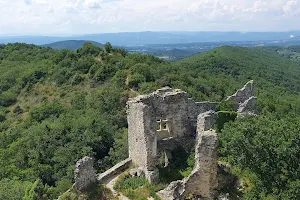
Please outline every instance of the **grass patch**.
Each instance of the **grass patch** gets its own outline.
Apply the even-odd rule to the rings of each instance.
[[[153,186],[147,181],[145,177],[132,177],[126,172],[119,177],[114,186],[115,190],[120,192],[127,197],[132,200],[146,200],[150,197],[152,197],[156,200],[160,200],[161,199],[157,196],[156,191],[160,190],[162,188],[157,186]]]
[[[116,199],[111,192],[111,191],[102,185],[100,185],[96,183],[95,183],[88,186],[86,191],[82,192],[79,191],[75,189],[74,188],[67,192],[63,194],[60,198],[60,200],[95,200],[99,199],[108,200],[116,200]]]
[[[172,151],[172,158],[170,161],[169,165],[166,167],[164,167],[164,163],[163,162],[159,165],[158,169],[159,167],[160,180],[162,184],[168,184],[173,181],[178,180],[180,180],[189,175],[190,175],[194,167],[195,162],[194,158],[195,156],[194,147],[190,149],[192,150],[187,151],[181,147],[179,147]],[[159,160],[164,160],[164,157]]]

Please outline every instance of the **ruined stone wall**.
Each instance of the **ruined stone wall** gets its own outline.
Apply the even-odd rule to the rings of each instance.
[[[134,165],[144,168],[146,176],[150,182],[158,176],[158,172],[156,166],[158,163],[158,152],[159,152],[157,143],[159,139],[178,137],[182,137],[189,133],[188,129],[189,125],[188,121],[187,94],[180,90],[174,90],[170,88],[163,88],[149,95],[142,95],[130,100],[127,102],[128,124],[129,155]],[[157,130],[157,119],[162,120],[167,119],[170,127],[169,132],[162,137],[161,132]]]
[[[232,101],[236,103],[236,105],[234,108],[234,110],[238,112],[238,114],[247,115],[255,114],[256,97],[254,95],[254,83],[252,79],[251,81],[250,81],[244,85],[244,87],[238,90],[237,91],[236,93],[230,96],[225,100],[228,101]]]
[[[237,110],[238,113],[241,114],[252,115],[256,113],[255,111],[256,101],[256,97],[253,96],[251,97],[241,104],[239,106]]]
[[[191,123],[193,127],[196,127],[197,123],[197,118],[199,114],[204,113],[211,110],[214,111],[216,110],[216,106],[218,105],[218,102],[195,102],[190,99],[189,100],[189,104],[188,109],[190,123]]]
[[[185,187],[186,189],[185,194],[192,194],[197,195],[208,198],[213,198],[214,194],[214,190],[217,188],[218,184],[217,174],[218,170],[218,140],[217,133],[213,130],[208,130],[210,131],[205,131],[200,134],[198,138],[195,150],[195,165],[194,169],[191,174],[185,181]]]
[[[213,199],[214,195],[214,191],[218,185],[217,171],[218,173],[218,139],[217,134],[214,130],[210,130],[215,122],[216,120],[216,113],[212,111],[207,112],[199,115],[197,123],[197,135],[195,151],[195,166],[191,174],[187,177],[182,180],[175,181],[170,183],[165,189],[158,192],[158,194],[162,199],[167,200],[175,200],[173,199],[183,200],[187,195],[191,194],[199,196],[210,199]]]
[[[236,93],[230,96],[225,100],[229,101],[233,101],[237,103],[238,104],[240,104],[244,102],[251,97],[254,96],[254,87],[253,80],[252,80],[248,82],[244,85],[244,87],[238,90],[237,91]]]
[[[77,161],[75,170],[74,171],[74,178],[75,180],[74,187],[80,191],[84,191],[91,183],[93,183],[97,181],[96,176],[96,172],[93,167],[93,159],[87,156]]]
[[[215,123],[217,119],[217,113],[215,111],[211,110],[204,113],[199,114],[197,120],[197,135],[199,135],[203,132],[211,129]]]
[[[128,104],[129,108],[128,113],[128,132],[129,152],[129,156],[134,164],[138,166],[142,166],[146,168],[151,169],[155,167],[155,162],[157,147],[156,148],[157,143],[155,135],[155,131],[151,127],[155,127],[155,123],[153,110],[148,106],[142,103],[131,103],[133,104]]]
[[[144,168],[146,176],[149,175],[149,180],[152,179],[151,176],[156,177],[158,176],[156,167],[158,163],[158,159],[160,154],[168,155],[177,145],[184,146],[180,141],[187,144],[192,137],[198,139],[200,135],[212,127],[216,119],[215,111],[218,103],[210,102],[195,102],[188,98],[187,93],[181,90],[165,87],[154,92],[148,95],[141,95],[135,98],[131,99],[127,102],[128,127],[129,156],[135,166]],[[233,95],[227,98],[227,101],[234,101],[238,104],[235,109],[240,113],[249,113],[253,112],[256,98],[253,95],[253,81],[249,81],[243,88],[239,90]]]
[[[190,99],[188,97],[187,93],[177,89],[172,89],[168,87],[165,87],[154,92],[148,95],[142,95],[132,99],[127,102],[128,124],[129,155],[135,165],[145,168],[145,173],[147,176],[147,171],[156,171],[156,166],[158,162],[159,153],[170,150],[163,147],[181,145],[183,143],[188,143],[196,134],[197,115],[212,109],[215,110],[217,103],[203,102],[194,102]],[[162,121],[167,121],[168,125],[168,129],[164,130],[157,130],[157,120]],[[180,138],[181,143],[175,140],[171,138]],[[164,143],[166,145],[160,145]]]
[[[101,184],[105,184],[106,183],[111,179],[115,177],[115,176],[120,174],[126,170],[131,166],[132,162],[133,161],[129,158],[127,159],[122,161],[118,163],[114,166],[108,170],[98,175],[97,179]]]

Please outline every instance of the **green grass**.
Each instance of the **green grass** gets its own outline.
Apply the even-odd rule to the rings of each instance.
[[[132,177],[126,172],[120,176],[116,182],[114,186],[114,189],[120,192],[127,197],[132,200],[146,200],[149,198],[147,197],[152,197],[156,200],[160,199],[155,192],[163,188],[162,187],[154,186],[153,186],[147,181],[145,177]]]
[[[163,184],[168,184],[173,181],[178,180],[180,180],[189,175],[190,175],[193,169],[195,160],[194,159],[195,155],[194,151],[194,147],[191,148],[191,150],[187,151],[181,147],[177,147],[172,153],[172,158],[170,161],[169,165],[166,167],[164,167],[164,163],[161,163],[159,166],[160,182]],[[163,158],[159,160],[164,160]]]
[[[60,198],[60,200],[89,200],[106,199],[115,200],[115,198],[109,189],[106,188],[102,185],[96,183],[88,186],[86,191],[82,192],[79,191],[73,188],[69,191],[63,194]]]

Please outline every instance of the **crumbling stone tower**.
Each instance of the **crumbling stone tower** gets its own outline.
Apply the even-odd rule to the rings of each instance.
[[[148,180],[152,183],[157,183],[159,176],[157,168],[158,160],[158,152],[172,149],[179,145],[185,145],[190,140],[195,140],[196,133],[197,119],[198,115],[207,111],[216,109],[217,103],[205,102],[195,102],[188,98],[187,93],[181,90],[165,87],[154,92],[148,95],[142,95],[132,99],[127,102],[128,124],[129,156],[132,160],[133,164],[143,169]]]

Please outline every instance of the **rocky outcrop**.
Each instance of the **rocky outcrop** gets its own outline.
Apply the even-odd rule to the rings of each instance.
[[[254,84],[252,79],[251,81],[250,81],[244,85],[244,87],[238,90],[237,91],[236,93],[230,96],[225,100],[228,101],[232,101],[236,103],[236,105],[234,108],[234,110],[238,112],[238,114],[245,115],[251,115],[255,114],[256,97],[254,95]]]
[[[96,182],[97,181],[96,177],[96,173],[93,167],[93,159],[87,156],[77,161],[75,170],[74,171],[74,178],[75,180],[74,187],[80,191],[84,191],[89,185]]]

